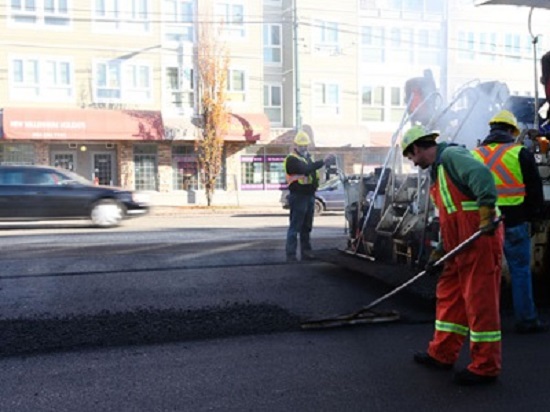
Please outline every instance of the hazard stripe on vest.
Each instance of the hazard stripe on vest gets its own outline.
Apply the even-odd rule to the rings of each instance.
[[[497,205],[506,206],[511,206],[523,203],[525,195],[525,186],[519,162],[519,152],[523,146],[513,143],[509,144],[492,144],[478,147],[472,151],[473,155],[489,167],[494,176],[498,196]]]

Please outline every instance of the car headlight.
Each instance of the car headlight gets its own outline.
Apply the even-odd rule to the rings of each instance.
[[[147,204],[150,203],[150,196],[147,194],[139,192],[133,192],[132,195],[132,200],[137,203],[143,204]]]

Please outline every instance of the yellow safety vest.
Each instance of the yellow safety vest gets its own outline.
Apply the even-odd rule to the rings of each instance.
[[[481,146],[472,151],[473,156],[488,166],[492,173],[494,178],[498,195],[497,205],[502,206],[515,206],[523,203],[525,196],[525,186],[519,160],[519,153],[523,146],[514,143],[502,144],[492,143],[492,144]]]
[[[308,184],[312,184],[314,181],[314,177],[309,175],[293,174],[288,174],[286,164],[288,157],[292,156],[298,159],[308,165],[308,160],[294,153],[291,153],[285,158],[284,163],[284,168],[286,175],[286,182],[289,187],[291,183],[296,182],[303,185]],[[319,180],[319,175],[317,170],[315,174],[316,179]],[[313,157],[312,160],[313,162]]]

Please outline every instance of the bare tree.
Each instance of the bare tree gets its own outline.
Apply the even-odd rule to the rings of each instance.
[[[229,58],[225,44],[221,43],[219,33],[206,25],[202,27],[200,40],[198,45],[197,56],[200,96],[201,125],[202,129],[200,138],[196,142],[196,148],[208,206],[212,205],[216,182],[222,169],[223,138],[229,128],[230,114],[226,107],[227,93],[227,80],[229,65]]]

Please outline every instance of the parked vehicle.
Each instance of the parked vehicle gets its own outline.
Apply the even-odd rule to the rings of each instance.
[[[7,221],[25,221],[75,219],[90,219],[95,226],[102,227],[111,227],[119,225],[124,218],[146,214],[149,209],[147,195],[114,187],[96,185],[84,178],[70,171],[47,166],[0,166],[0,220]]]
[[[359,180],[359,176],[355,175],[350,176],[336,176],[321,184],[315,194],[315,214],[318,215],[328,211],[344,211],[347,205],[347,197],[350,191],[346,192],[345,184],[355,185]],[[289,209],[288,196],[290,191],[286,190],[282,192],[280,200],[284,209]]]

